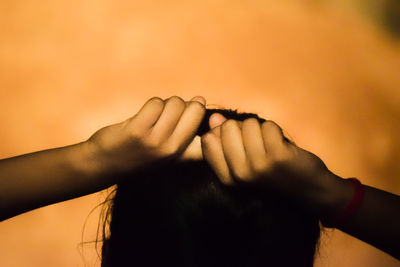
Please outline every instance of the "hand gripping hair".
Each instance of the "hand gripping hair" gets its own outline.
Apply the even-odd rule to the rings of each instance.
[[[299,207],[295,203],[272,191],[240,188],[230,189],[223,185],[207,163],[199,157],[199,145],[197,151],[193,150],[187,158],[193,160],[175,161],[165,166],[137,173],[130,179],[124,179],[123,183],[118,184],[105,205],[107,207],[106,218],[103,226],[102,267],[137,266],[183,266],[187,267],[240,266],[312,266],[320,231],[318,218]],[[235,110],[217,109],[207,109],[206,114],[197,132],[197,138],[209,131],[209,119],[212,114],[218,112],[226,118],[242,121],[248,118],[257,118],[261,124],[265,120],[252,113],[239,113]],[[105,230],[108,225],[109,231],[108,236]]]

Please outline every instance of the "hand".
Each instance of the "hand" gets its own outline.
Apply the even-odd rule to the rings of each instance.
[[[86,146],[92,155],[101,174],[115,174],[131,172],[141,168],[152,167],[156,164],[165,162],[179,157],[192,141],[201,122],[205,113],[205,99],[200,96],[194,97],[191,101],[187,102],[176,96],[173,96],[165,100],[155,97],[148,100],[136,115],[120,123],[114,124],[103,128],[94,133],[86,142]]]
[[[229,120],[217,113],[212,115],[209,120],[210,131],[201,137],[201,144],[204,157],[224,185],[228,186],[243,185],[251,185],[264,186],[291,197],[297,197],[306,202],[331,201],[332,194],[328,194],[336,180],[331,176],[329,171],[321,159],[314,154],[283,140],[283,131],[274,121],[267,121],[261,124],[254,118],[250,118],[243,121]]]

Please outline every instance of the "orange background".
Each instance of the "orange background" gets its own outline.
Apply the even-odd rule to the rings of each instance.
[[[203,95],[209,103],[246,112],[256,112],[262,117],[276,121],[298,145],[320,156],[331,171],[343,177],[357,177],[365,183],[400,195],[400,166],[398,162],[400,129],[400,45],[367,17],[356,12],[355,4],[324,4],[320,1],[210,1],[166,1],[162,0],[140,1],[39,1],[23,0],[17,1],[0,1],[0,88],[1,158],[82,142],[100,128],[123,120],[135,114],[148,98],[155,96],[166,98],[175,94],[187,100],[196,95]],[[84,222],[88,218],[82,241],[94,241],[100,208],[87,215],[106,196],[103,192],[52,205],[29,212],[0,223],[0,266],[100,266],[93,244],[84,245],[83,261],[80,246]],[[323,236],[316,266],[368,267],[377,266],[400,266],[392,257],[337,230],[328,230]]]

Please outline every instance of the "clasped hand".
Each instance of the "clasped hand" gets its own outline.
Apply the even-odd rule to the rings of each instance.
[[[293,195],[300,191],[304,194],[317,192],[321,192],[330,183],[325,178],[321,179],[328,170],[320,158],[313,154],[284,140],[282,129],[274,122],[269,120],[260,124],[256,118],[250,118],[243,121],[228,119],[217,113],[212,115],[209,120],[210,131],[202,136],[194,138],[197,130],[205,114],[205,98],[198,96],[186,102],[176,95],[164,100],[157,97],[149,99],[135,116],[122,122],[102,128],[90,137],[86,142],[88,149],[95,155],[103,172],[112,174],[133,171],[139,168],[152,168],[159,163],[164,163],[174,159],[183,161],[191,158],[205,159],[225,185],[230,186],[240,183],[262,184]]]

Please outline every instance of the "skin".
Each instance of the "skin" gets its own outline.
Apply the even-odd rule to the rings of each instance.
[[[122,122],[107,126],[97,131],[86,141],[73,145],[36,152],[0,160],[0,220],[4,220],[33,209],[93,193],[104,189],[124,179],[133,178],[136,171],[156,167],[174,160],[183,161],[190,159],[206,160],[222,182],[227,186],[255,185],[275,190],[296,200],[302,205],[316,213],[325,227],[335,227],[378,248],[399,259],[400,221],[399,211],[400,196],[364,185],[365,194],[364,199],[357,211],[345,224],[335,225],[335,219],[354,196],[352,183],[336,175],[329,170],[318,156],[295,145],[284,141],[282,129],[274,121],[267,121],[260,124],[254,117],[243,121],[228,120],[218,113],[212,115],[209,120],[210,131],[199,138],[195,138],[196,132],[205,114],[205,99],[199,95],[187,102],[175,95],[165,100],[157,97],[149,99],[136,115]]]
[[[223,183],[228,186],[232,186],[248,184],[254,184],[271,188],[292,197],[298,198],[305,202],[313,202],[317,200],[323,204],[318,212],[330,214],[334,211],[326,208],[335,209],[337,205],[335,198],[332,194],[332,188],[338,187],[339,177],[333,177],[321,159],[316,155],[288,142],[284,141],[282,129],[274,122],[269,120],[261,124],[254,118],[250,118],[243,121],[228,120],[220,114],[212,114],[209,124],[212,130],[201,137],[202,149],[205,158]]]
[[[156,164],[166,164],[167,160],[176,159],[185,160],[191,157],[199,157],[197,153],[193,153],[194,148],[193,144],[196,131],[204,117],[206,100],[200,96],[195,97],[187,102],[177,96],[173,96],[165,100],[155,97],[148,100],[136,115],[120,123],[102,128],[91,136],[85,144],[87,149],[96,159],[96,165],[95,170],[103,174],[127,173]]]
[[[365,185],[363,185],[364,197],[356,212],[344,223],[338,224],[336,219],[353,197],[353,186],[351,182],[336,175],[329,170],[318,156],[284,140],[282,131],[278,124],[272,121],[267,121],[260,124],[256,119],[252,118],[242,121],[228,120],[220,114],[212,114],[209,122],[211,131],[201,137],[202,150],[205,158],[223,183],[228,186],[249,185],[264,186],[296,199],[299,203],[319,215],[322,223],[325,227],[335,227],[386,252],[396,258],[400,260],[400,248],[399,244],[400,236],[400,218],[399,213],[400,197],[385,191]]]
[[[97,131],[86,141],[68,146],[40,151],[0,160],[0,220],[4,220],[28,211],[48,205],[93,193],[111,186],[124,179],[134,176],[135,171],[148,168],[153,168],[160,164],[166,164],[171,160],[185,160],[189,158],[199,157],[199,149],[193,149],[194,136],[205,114],[205,99],[199,95],[188,102],[177,96],[173,96],[165,100],[157,97],[149,99],[136,115],[122,122],[107,126]],[[195,139],[200,148],[199,139]]]

